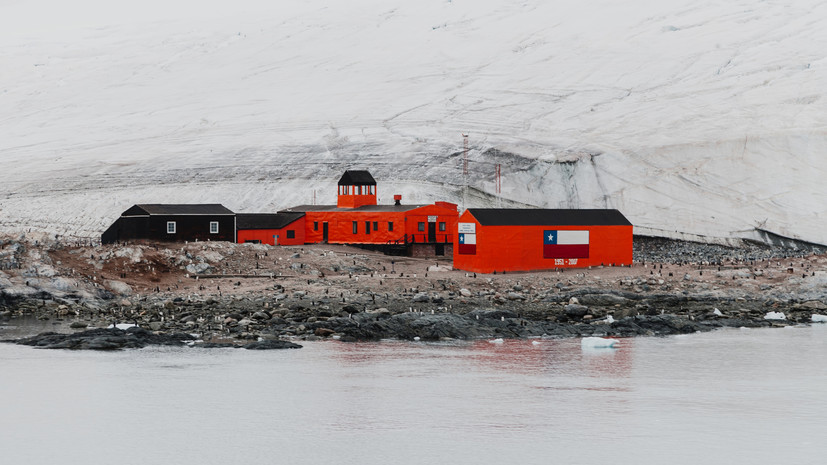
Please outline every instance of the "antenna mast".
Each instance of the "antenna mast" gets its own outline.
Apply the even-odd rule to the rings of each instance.
[[[501,164],[498,163],[496,166],[496,191],[499,207],[501,207],[501,197],[502,189],[501,168]]]
[[[463,193],[463,208],[467,208],[467,202],[468,180],[468,134],[462,132],[463,142],[463,176],[464,180]]]

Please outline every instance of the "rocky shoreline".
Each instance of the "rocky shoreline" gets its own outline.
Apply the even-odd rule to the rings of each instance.
[[[14,342],[38,347],[105,350],[142,347],[153,344],[210,347],[281,348],[290,346],[281,342],[333,338],[343,341],[391,339],[422,340],[548,337],[622,337],[684,334],[726,327],[768,327],[810,323],[827,312],[827,258],[816,251],[751,246],[738,249],[654,239],[635,239],[635,265],[479,276],[452,269],[448,261],[391,257],[341,246],[276,247],[215,243],[188,244],[183,247],[156,244],[103,247],[74,247],[6,241],[4,248],[17,265],[0,273],[0,322],[27,315],[68,327],[76,334],[47,334]],[[100,328],[124,323],[137,326],[127,331]]]

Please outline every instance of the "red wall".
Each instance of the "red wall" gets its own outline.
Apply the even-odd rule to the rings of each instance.
[[[305,224],[302,218],[281,229],[271,229],[237,230],[237,243],[243,243],[246,241],[258,240],[263,244],[275,245],[273,236],[278,235],[278,245],[303,245],[305,242]],[[295,238],[291,239],[287,239],[287,231],[292,229],[295,233]]]
[[[328,243],[385,243],[389,241],[402,240],[405,233],[405,219],[404,212],[383,212],[338,211],[334,212],[305,212],[306,243],[323,243],[323,224],[327,221],[329,230]],[[365,221],[370,221],[371,229],[370,234],[366,233]],[[352,221],[357,221],[357,234],[353,234]],[[393,231],[388,231],[388,221],[393,222]],[[318,230],[314,230],[314,222],[318,222]],[[373,227],[373,222],[377,222],[377,231]]]
[[[578,268],[603,265],[628,265],[632,264],[633,250],[632,240],[633,230],[632,225],[616,226],[556,226],[552,225],[532,226],[483,226],[467,211],[460,216],[458,222],[476,224],[476,254],[460,254],[456,235],[458,230],[454,229],[454,268],[468,271],[484,273],[507,271],[524,271],[563,268]],[[545,230],[589,230],[589,258],[561,259],[543,258],[543,235]]]
[[[454,238],[456,233],[456,225],[459,214],[456,209],[456,205],[439,201],[437,204],[424,206],[407,212],[406,217],[407,219],[405,232],[407,233],[409,242],[413,240],[416,242],[427,242],[428,236],[428,216],[436,216],[436,242],[440,243],[449,242],[454,242]],[[445,222],[446,226],[445,231],[439,231],[439,222]],[[424,231],[419,231],[419,222],[424,223]]]
[[[418,242],[428,241],[428,216],[436,216],[436,242],[453,242],[458,214],[455,204],[440,202],[438,204],[425,206],[406,211],[393,212],[359,211],[305,212],[306,243],[323,243],[323,223],[328,222],[328,242],[346,244],[366,243],[373,244],[384,244],[390,241],[404,243],[406,236],[409,243],[413,237]],[[425,231],[418,231],[418,222],[425,222]],[[446,222],[446,231],[439,231],[439,222]],[[370,234],[366,233],[365,222],[370,221],[371,229]],[[353,221],[357,221],[357,234],[353,234]],[[388,231],[388,222],[393,222],[393,231]],[[378,230],[373,228],[373,222],[377,222]],[[314,230],[314,222],[318,222],[318,229]]]

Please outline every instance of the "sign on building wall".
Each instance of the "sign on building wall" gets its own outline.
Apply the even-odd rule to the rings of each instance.
[[[475,234],[475,229],[476,223],[458,223],[458,233],[464,233]]]

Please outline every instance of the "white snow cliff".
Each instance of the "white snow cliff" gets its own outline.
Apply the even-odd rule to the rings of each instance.
[[[392,203],[392,194],[401,193],[405,204],[449,200],[465,206],[532,206],[554,208],[618,208],[634,223],[636,233],[721,241],[763,237],[764,232],[827,245],[827,110],[827,4],[821,1],[573,0],[442,0],[262,1],[221,2],[182,0],[133,2],[12,0],[0,4],[0,232],[39,230],[68,236],[97,237],[123,211],[135,203],[221,203],[234,211],[265,212],[313,202],[335,203],[335,184],[344,169],[369,169],[377,180],[380,203]],[[462,176],[463,133],[468,134],[469,177]],[[496,164],[502,165],[502,193],[496,195]]]

